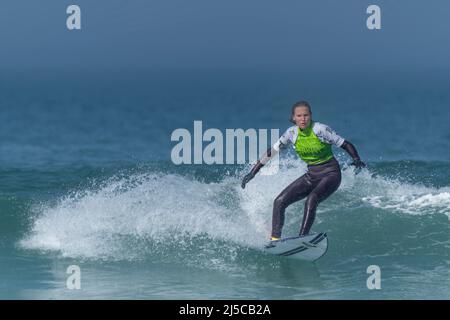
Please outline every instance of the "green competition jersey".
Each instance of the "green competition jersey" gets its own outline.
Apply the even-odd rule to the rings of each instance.
[[[333,156],[331,145],[333,144],[339,147],[342,145],[345,140],[329,127],[321,123],[312,121],[309,127],[303,130],[296,126],[289,127],[286,131],[274,145],[273,147],[277,152],[281,148],[291,143],[299,157],[309,165],[315,165],[323,163],[331,159]]]

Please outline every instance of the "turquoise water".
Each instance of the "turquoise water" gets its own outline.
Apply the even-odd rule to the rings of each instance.
[[[323,74],[304,79],[293,72],[245,71],[171,71],[34,75],[30,73],[5,73],[0,76],[0,175],[0,299],[375,299],[449,299],[450,129],[450,100],[448,76],[433,74],[412,75],[382,74],[368,78],[358,74],[333,77]],[[313,231],[328,232],[329,248],[328,253],[314,264],[266,255],[261,251],[270,231],[272,201],[278,193],[307,169],[290,151],[282,155],[280,172],[271,176],[259,175],[242,191],[240,182],[249,165],[174,165],[170,159],[172,131],[178,128],[192,129],[194,120],[203,120],[203,128],[242,128],[287,129],[290,104],[300,99],[310,100],[315,120],[328,124],[355,145],[369,167],[357,175],[350,169],[344,170],[340,189],[319,207]],[[295,235],[300,223],[303,201],[288,207],[284,235]],[[79,265],[81,272],[81,290],[69,290],[66,286],[69,265]],[[381,271],[381,290],[369,290],[366,285],[369,265],[378,265]],[[333,149],[344,169],[350,158],[340,150]]]

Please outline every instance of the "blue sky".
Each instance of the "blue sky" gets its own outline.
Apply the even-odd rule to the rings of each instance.
[[[405,0],[376,1],[354,0],[320,0],[316,1],[296,0],[275,1],[271,0],[91,0],[46,0],[38,1],[9,0],[0,2],[0,68],[141,68],[290,68],[295,69],[310,68],[327,70],[434,69],[450,69],[450,0],[421,1]],[[80,5],[82,13],[82,31],[68,31],[66,27],[66,8],[71,4]],[[381,6],[382,30],[371,31],[366,28],[366,9],[371,3]]]

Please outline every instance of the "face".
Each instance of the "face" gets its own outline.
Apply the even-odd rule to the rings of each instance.
[[[309,126],[311,122],[311,113],[310,113],[308,108],[303,106],[300,106],[295,108],[293,116],[293,120],[298,127],[303,130]]]

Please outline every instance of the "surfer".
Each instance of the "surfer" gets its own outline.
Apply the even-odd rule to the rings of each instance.
[[[241,184],[242,188],[249,182],[266,163],[282,149],[291,143],[300,158],[307,163],[307,172],[289,185],[275,198],[273,205],[272,227],[271,240],[280,240],[285,217],[285,210],[289,205],[306,197],[303,218],[300,230],[299,236],[307,235],[314,221],[317,205],[337,190],[341,182],[341,173],[338,161],[333,156],[331,145],[343,148],[353,159],[352,165],[359,169],[365,167],[359,156],[357,151],[353,144],[340,136],[327,125],[313,121],[311,107],[307,101],[299,101],[292,106],[290,121],[296,125],[289,128],[279,139],[263,156],[243,179]]]

